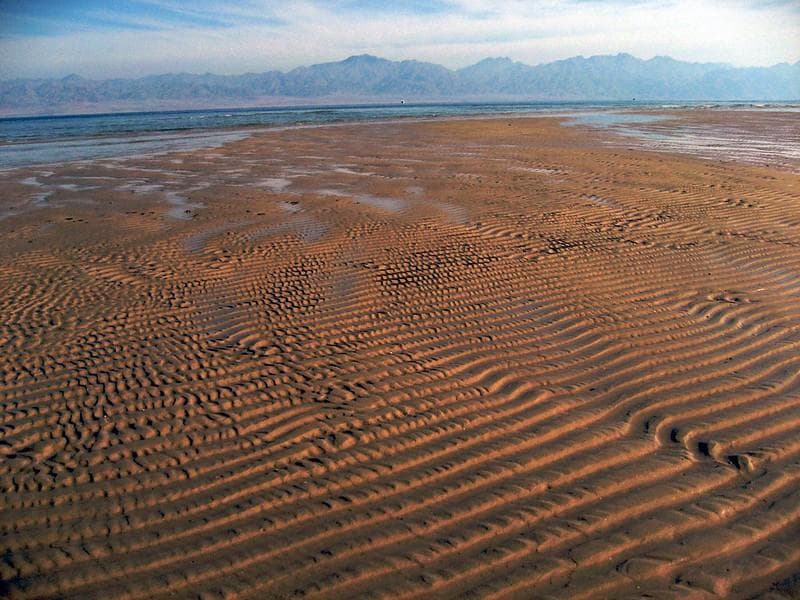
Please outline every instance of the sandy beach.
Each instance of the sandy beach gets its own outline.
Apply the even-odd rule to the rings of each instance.
[[[774,600],[800,597],[800,159],[774,156],[765,142],[748,154],[748,137],[775,131],[800,140],[798,114],[694,110],[684,118],[702,137],[735,121],[741,144],[716,143],[701,157],[675,144],[649,148],[634,138],[544,117],[345,125],[264,132],[214,149],[0,171],[0,596],[11,598],[393,598],[732,598]],[[646,126],[666,135],[669,120]]]

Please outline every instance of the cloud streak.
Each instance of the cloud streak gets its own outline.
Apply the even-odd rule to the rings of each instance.
[[[127,10],[110,9],[108,3],[91,1],[74,4],[72,9],[32,14],[20,10],[4,15],[0,8],[0,22],[11,24],[0,28],[0,71],[2,77],[61,76],[74,72],[91,77],[137,76],[174,71],[233,73],[289,68],[366,52],[392,59],[421,59],[457,68],[488,56],[507,55],[522,62],[537,64],[570,56],[627,52],[646,58],[661,54],[692,61],[728,62],[739,65],[763,65],[800,60],[800,11],[798,2],[782,1],[762,2],[739,0],[548,0],[494,2],[487,0],[432,0],[391,4],[375,0],[293,1],[243,0],[220,8],[220,3],[201,0],[187,8],[185,3],[168,0],[149,0],[130,3]]]

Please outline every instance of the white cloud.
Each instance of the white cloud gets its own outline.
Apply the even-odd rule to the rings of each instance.
[[[0,77],[33,76],[59,76],[73,72],[92,77],[129,76],[178,71],[233,73],[290,68],[367,52],[393,59],[421,59],[457,68],[488,56],[506,55],[532,65],[570,56],[626,52],[645,58],[660,54],[684,60],[726,62],[741,65],[763,65],[800,60],[800,11],[797,2],[760,3],[737,0],[602,1],[598,0],[555,0],[492,2],[488,0],[451,0],[449,10],[429,13],[345,10],[340,4],[305,1],[275,3],[264,1],[243,2],[219,17],[230,26],[209,28],[171,25],[154,31],[94,30],[50,36],[7,37],[0,40]],[[209,15],[210,5],[199,4],[191,16]],[[163,6],[179,8],[168,0],[158,0]]]

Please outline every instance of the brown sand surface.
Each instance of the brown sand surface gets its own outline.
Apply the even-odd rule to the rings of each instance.
[[[0,172],[0,595],[12,598],[707,598],[790,598],[800,591],[800,176],[790,170],[630,149],[607,143],[613,134],[531,118],[354,125],[275,131],[213,150]]]

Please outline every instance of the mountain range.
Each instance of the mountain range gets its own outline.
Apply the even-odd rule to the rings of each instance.
[[[627,54],[573,58],[532,66],[504,58],[488,58],[465,68],[452,70],[436,64],[413,60],[393,61],[369,55],[352,56],[344,60],[296,68],[288,72],[272,71],[239,75],[191,74],[163,74],[134,79],[91,80],[75,75],[57,79],[19,79],[0,81],[0,114],[48,114],[180,108],[263,106],[267,105],[348,102],[491,100],[581,100],[728,101],[732,100],[791,101],[800,99],[800,62],[766,67],[740,68],[718,63],[692,63],[659,56],[646,61]]]

